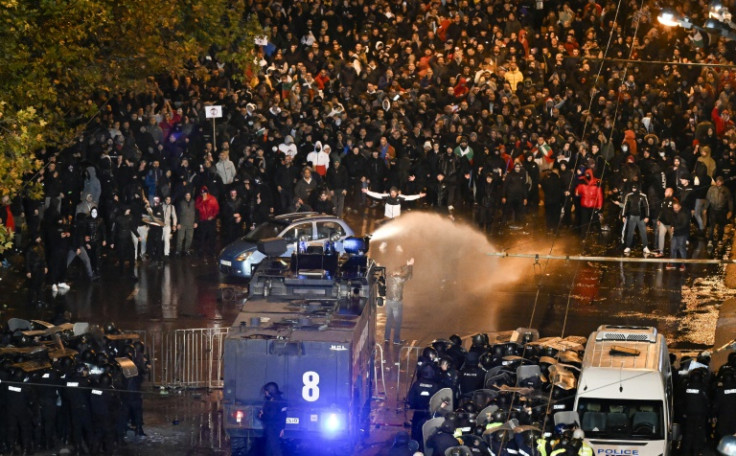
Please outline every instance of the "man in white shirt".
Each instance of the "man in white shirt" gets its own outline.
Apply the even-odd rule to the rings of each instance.
[[[177,220],[176,209],[172,203],[171,196],[166,196],[164,200],[163,209],[164,224],[163,231],[164,252],[164,256],[168,257],[170,253],[170,244],[172,233],[176,231],[178,221]]]
[[[372,198],[385,201],[385,210],[384,214],[385,218],[390,219],[398,217],[401,213],[401,201],[409,201],[416,200],[425,196],[425,193],[421,193],[414,195],[402,195],[396,187],[391,187],[388,193],[380,193],[371,191],[364,187],[362,191]]]
[[[279,151],[283,153],[284,155],[293,159],[297,154],[298,151],[296,146],[291,135],[287,135],[285,138],[283,143],[278,146]]]
[[[216,171],[222,181],[223,185],[230,185],[233,181],[236,174],[236,169],[233,163],[229,158],[229,155],[227,151],[222,151],[219,155],[219,160],[216,165]]]

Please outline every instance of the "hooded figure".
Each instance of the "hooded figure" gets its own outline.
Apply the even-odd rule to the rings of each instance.
[[[92,200],[95,205],[99,205],[101,194],[101,185],[99,180],[96,175],[96,169],[92,166],[88,166],[86,169],[84,184],[80,199],[84,200],[88,195],[92,195]]]
[[[327,170],[329,166],[330,161],[329,150],[328,146],[323,147],[320,141],[316,141],[313,152],[309,153],[307,156],[307,160],[312,166],[319,175],[323,177],[326,176]],[[328,149],[327,151],[324,149]]]

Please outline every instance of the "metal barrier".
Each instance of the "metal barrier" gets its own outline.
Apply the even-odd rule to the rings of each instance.
[[[151,369],[148,380],[152,385],[165,387],[184,388],[223,388],[223,363],[224,341],[229,328],[194,328],[192,329],[179,329],[168,332],[131,331],[138,333],[146,345],[151,364]]]
[[[374,349],[373,377],[377,383],[379,378],[378,373],[380,369],[380,381],[382,388],[382,392],[379,392],[376,387],[373,399],[384,399],[387,397],[387,393],[385,377],[385,361],[383,347],[378,343],[376,343]]]
[[[403,407],[403,402],[400,398],[405,398],[412,383],[415,372],[418,359],[424,347],[418,346],[407,346],[401,348],[399,352],[399,359],[396,364],[398,368],[396,384],[396,401],[397,407]],[[402,378],[404,378],[405,388],[403,391],[401,387],[402,383]]]

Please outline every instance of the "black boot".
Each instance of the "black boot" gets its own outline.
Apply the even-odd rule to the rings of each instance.
[[[145,437],[146,435],[143,430],[142,426],[138,426],[135,431],[135,435],[137,436],[141,436]]]

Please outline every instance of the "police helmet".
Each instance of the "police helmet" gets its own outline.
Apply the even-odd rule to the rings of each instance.
[[[104,329],[104,333],[107,334],[118,334],[119,332],[118,328],[114,322],[109,322],[105,324]]]
[[[519,356],[523,353],[523,348],[519,345],[515,343],[510,342],[510,343],[505,344],[504,351],[504,355],[507,356]]]
[[[728,354],[727,363],[728,365],[736,367],[736,351],[735,351]]]
[[[17,367],[12,367],[10,373],[10,378],[15,382],[22,382],[26,379],[26,374],[22,369]]]
[[[263,386],[263,389],[264,393],[268,393],[269,396],[276,397],[280,396],[282,394],[276,382],[269,382]]]
[[[557,436],[561,436],[569,429],[569,425],[566,423],[560,423],[554,426],[554,434]]]
[[[505,352],[505,345],[503,344],[495,344],[492,348],[491,350],[494,356],[495,357],[500,358],[504,356]]]
[[[110,388],[112,385],[112,374],[110,373],[104,373],[98,376],[96,383],[97,385],[98,386],[102,388]]]
[[[585,438],[585,434],[583,430],[580,428],[576,428],[573,432],[572,436],[573,440],[581,440]]]
[[[438,354],[442,354],[453,344],[449,341],[444,339],[436,339],[429,345],[436,350]]]
[[[97,361],[97,354],[95,350],[90,348],[83,352],[81,358],[84,363],[93,364]]]
[[[688,377],[688,384],[703,384],[706,374],[706,368],[696,368],[689,372]]]
[[[71,371],[74,367],[74,359],[71,357],[62,357],[58,362],[56,367],[61,371],[65,373],[71,372]]]
[[[481,333],[474,335],[472,338],[472,346],[475,347],[483,347],[487,345],[487,341],[488,339],[487,335],[482,333]]]
[[[75,369],[77,374],[78,374],[85,377],[90,374],[89,373],[89,369],[87,365],[83,363],[78,363],[80,364],[77,364]]]
[[[454,334],[449,337],[450,342],[457,346],[462,346],[462,340],[459,335]]]
[[[136,340],[133,344],[137,354],[141,355],[145,354],[145,345],[142,341]]]
[[[450,413],[445,418],[441,425],[439,426],[439,430],[443,432],[451,434],[455,431],[457,420],[457,415],[453,414],[453,419],[450,418]]]
[[[98,352],[96,356],[95,362],[94,364],[98,366],[101,366],[105,364],[109,361],[107,354],[103,352]]]
[[[493,421],[496,422],[505,422],[507,414],[505,410],[497,409],[499,410],[494,411],[492,417]]]
[[[477,414],[477,408],[473,402],[469,401],[463,404],[462,409],[469,415],[473,415]]]
[[[729,435],[722,437],[718,444],[717,449],[718,453],[725,456],[732,456],[736,455],[736,436],[732,435]]]
[[[135,358],[135,348],[131,344],[124,346],[121,352],[123,356],[128,356],[131,360]]]
[[[432,347],[427,347],[423,349],[422,355],[423,357],[430,360],[430,361],[434,362],[438,359],[438,354],[436,349]]]
[[[711,355],[710,351],[705,350],[698,354],[697,358],[697,362],[698,362],[705,365],[709,365],[711,361]]]
[[[483,426],[477,425],[473,427],[472,434],[479,437],[482,437],[485,431],[485,427]]]
[[[736,370],[733,366],[727,365],[723,365],[718,372],[718,379],[723,382],[732,383],[736,378]]]
[[[490,369],[496,365],[497,364],[491,352],[484,352],[480,357],[479,362],[480,366],[486,371]]]

